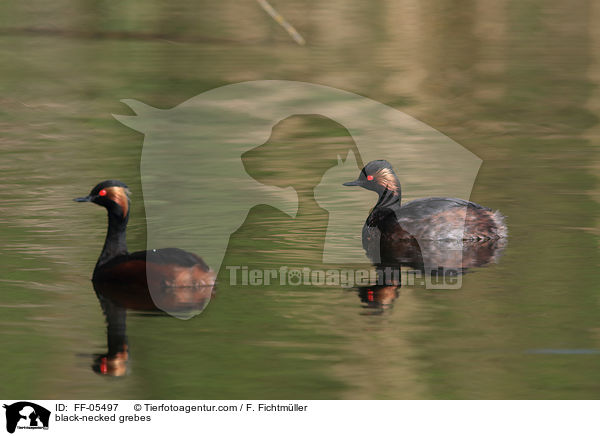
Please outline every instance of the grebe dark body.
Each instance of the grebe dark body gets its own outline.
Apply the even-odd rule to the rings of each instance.
[[[202,259],[194,254],[177,248],[167,248],[155,250],[141,251],[129,254],[117,256],[94,269],[93,280],[95,291],[101,293],[125,308],[135,310],[151,310],[162,309],[168,312],[179,311],[184,312],[188,310],[201,311],[211,298],[215,278],[214,274]]]
[[[427,246],[439,252],[466,248],[471,250],[477,242],[498,240],[507,237],[507,228],[502,215],[476,203],[462,199],[438,197],[419,199],[401,205],[401,188],[400,183],[391,165],[386,160],[376,160],[368,163],[362,170],[357,180],[345,183],[344,186],[359,186],[377,193],[379,197],[375,206],[367,218],[362,231],[363,246],[370,258],[377,262],[387,259],[397,259],[402,256],[418,264],[419,256],[425,256],[424,250]],[[478,261],[471,259],[467,256],[466,261],[471,265],[462,265],[462,267],[474,266]],[[499,244],[487,243],[494,246]]]

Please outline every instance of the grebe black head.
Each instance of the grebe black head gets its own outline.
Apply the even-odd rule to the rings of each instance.
[[[84,197],[75,198],[74,201],[79,202],[93,202],[106,208],[109,214],[114,215],[123,219],[127,219],[129,215],[129,211],[130,201],[129,196],[130,192],[127,185],[117,180],[107,180],[100,183],[93,188],[88,196]]]
[[[108,213],[108,229],[104,247],[96,265],[96,269],[100,266],[116,256],[127,254],[126,233],[126,229],[129,217],[130,203],[129,194],[129,190],[126,184],[116,180],[107,180],[98,184],[93,188],[88,196],[73,199],[77,202],[90,202],[98,204],[106,208]]]
[[[358,178],[353,181],[344,183],[343,186],[360,186],[366,189],[377,192],[380,196],[387,192],[399,197],[401,194],[401,190],[400,183],[390,163],[385,160],[376,160],[368,163],[361,171]]]

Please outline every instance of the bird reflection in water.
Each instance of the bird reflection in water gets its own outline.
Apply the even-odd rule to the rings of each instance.
[[[107,327],[107,352],[96,357],[92,368],[96,372],[103,375],[118,376],[126,375],[128,371],[129,355],[126,327],[127,311],[133,311],[141,314],[164,315],[172,315],[184,318],[189,317],[189,314],[198,314],[206,308],[214,294],[214,285],[187,287],[162,287],[158,293],[154,287],[151,294],[146,283],[124,283],[94,280],[93,285],[105,316]]]
[[[455,289],[458,277],[482,267],[497,263],[502,255],[507,242],[506,238],[499,239],[478,241],[422,241],[418,242],[414,239],[410,240],[397,241],[393,248],[382,250],[379,262],[374,263],[377,274],[377,282],[370,286],[357,287],[359,299],[372,315],[381,314],[393,305],[394,301],[399,297],[401,287],[419,287],[424,286],[428,283],[436,283],[436,289],[444,289],[444,284],[450,284],[449,289]],[[372,253],[368,253],[372,259],[376,257]]]

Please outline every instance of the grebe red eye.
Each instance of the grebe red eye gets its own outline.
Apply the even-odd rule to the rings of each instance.
[[[368,175],[367,178],[368,181],[372,181],[374,177],[372,175]]]
[[[104,189],[103,189],[99,191],[98,195],[101,196],[105,196],[107,195],[107,191]]]

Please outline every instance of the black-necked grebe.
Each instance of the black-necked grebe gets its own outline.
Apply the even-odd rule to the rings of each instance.
[[[176,248],[168,248],[128,253],[126,241],[126,228],[129,217],[130,204],[128,187],[124,183],[114,180],[107,180],[96,185],[88,196],[74,199],[78,202],[93,202],[106,208],[108,213],[108,229],[104,246],[94,269],[92,281],[113,281],[121,284],[132,283],[144,284],[151,281],[163,287],[184,287],[213,286],[215,279],[215,274],[200,257],[192,253]]]
[[[371,245],[382,244],[382,250],[386,245],[408,240],[425,241],[457,240],[468,241],[496,240],[507,236],[507,227],[501,214],[478,204],[463,199],[435,197],[413,200],[401,206],[401,188],[400,183],[390,163],[384,160],[378,160],[367,163],[356,181],[344,183],[345,186],[360,186],[376,192],[380,197],[369,215],[363,228],[363,245],[368,253]]]
[[[185,312],[200,312],[205,308],[212,295],[215,282],[215,274],[198,255],[176,248],[169,248],[128,253],[126,242],[126,229],[129,217],[130,204],[128,187],[124,183],[114,180],[107,180],[94,187],[88,196],[74,199],[78,202],[93,202],[106,208],[108,213],[108,229],[104,246],[94,269],[92,281],[107,321],[108,353],[98,357],[94,369],[103,374],[118,376],[126,374],[129,354],[125,329],[127,309],[148,311],[163,310],[170,313]]]

